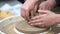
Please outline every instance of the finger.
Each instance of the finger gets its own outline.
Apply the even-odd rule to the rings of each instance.
[[[27,20],[29,19],[27,18],[29,14],[26,12],[28,12],[30,4],[28,0],[23,4],[21,11],[22,9],[21,15]],[[26,8],[26,6],[27,6],[27,7]],[[27,13],[27,16],[26,14]]]
[[[43,8],[40,10],[46,10],[45,6],[43,5],[44,6],[40,8]]]
[[[41,19],[46,15],[40,15],[36,16],[30,19],[32,20],[36,20]]]
[[[38,4],[36,4],[34,10],[36,13],[38,6]]]
[[[32,10],[31,13],[31,18],[34,17],[34,10]]]
[[[34,17],[36,14],[37,9],[38,5],[36,4],[34,8],[31,12],[31,16]]]
[[[48,3],[47,2],[48,6],[47,8],[49,9],[47,10],[51,10],[53,7]]]
[[[34,10],[35,15],[37,15],[36,12],[37,14],[38,4],[36,4]]]
[[[27,5],[28,1],[27,1],[22,5],[21,12],[21,16],[25,18],[27,21],[26,16],[26,12],[28,11],[28,7],[30,6]],[[26,8],[26,6],[27,6],[27,7]]]
[[[40,27],[45,27],[42,23],[38,22],[40,23],[31,24],[29,25]]]
[[[46,14],[46,11],[42,10],[38,10],[39,14]]]
[[[39,7],[39,10],[43,10],[43,6],[41,4]]]
[[[51,11],[47,10],[39,10],[37,11],[41,14],[55,14]]]
[[[32,20],[28,23],[32,24],[40,22],[44,22],[43,21],[42,19],[37,19],[39,20]]]
[[[51,10],[53,8],[49,5],[48,4],[49,8],[48,6],[49,9],[47,10]]]
[[[47,7],[50,9],[47,10],[51,10],[51,7]]]
[[[48,6],[49,8],[48,4],[49,5],[47,1],[46,1],[44,5],[44,10],[48,10],[49,9]]]
[[[39,14],[42,15],[48,15],[49,13],[49,11],[45,10],[38,10]]]
[[[41,16],[36,16],[32,18],[30,19],[32,20],[36,20],[41,18]]]
[[[25,11],[23,7],[21,10],[21,16],[26,19]]]
[[[40,5],[39,9],[41,10],[45,10],[45,4],[41,4],[43,5]]]
[[[44,7],[41,7],[40,5],[39,10],[44,10]]]
[[[43,24],[39,22],[38,23],[30,24],[32,25],[39,26]]]
[[[34,25],[40,27],[47,27],[42,23],[44,22],[39,23],[41,22],[33,24]]]
[[[39,10],[46,10],[47,5],[46,7],[46,1],[42,3],[39,5]]]
[[[49,10],[49,7],[48,9],[49,5],[47,1],[45,5],[45,10]]]
[[[39,6],[39,10],[42,10],[42,2]]]
[[[26,13],[26,18],[29,22],[30,17],[29,19],[29,10],[24,12],[26,12],[25,15]]]

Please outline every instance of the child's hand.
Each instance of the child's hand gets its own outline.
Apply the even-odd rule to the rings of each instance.
[[[56,20],[56,16],[58,16],[54,13],[49,11],[46,11],[46,13],[44,10],[41,12],[45,12],[46,14],[42,15],[38,15],[38,16],[32,18],[29,23],[30,24],[34,26],[45,27],[47,27],[57,24]],[[49,12],[51,13],[49,15],[48,12]]]

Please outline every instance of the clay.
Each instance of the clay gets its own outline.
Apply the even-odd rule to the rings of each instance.
[[[17,23],[16,24],[16,29],[19,31],[26,33],[38,33],[43,32],[49,30],[49,28],[45,28],[35,27],[28,24],[28,23],[24,18],[20,17],[20,21]]]

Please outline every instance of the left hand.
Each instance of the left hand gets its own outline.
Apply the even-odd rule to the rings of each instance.
[[[42,11],[42,12],[49,13],[50,12],[50,14],[46,14],[40,15],[37,16],[32,18],[29,23],[30,25],[42,27],[47,27],[57,24],[56,21],[56,16],[58,16],[54,13],[50,11]]]

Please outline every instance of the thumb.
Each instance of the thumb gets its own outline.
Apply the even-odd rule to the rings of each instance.
[[[45,14],[48,13],[44,10],[38,10],[39,14]]]

